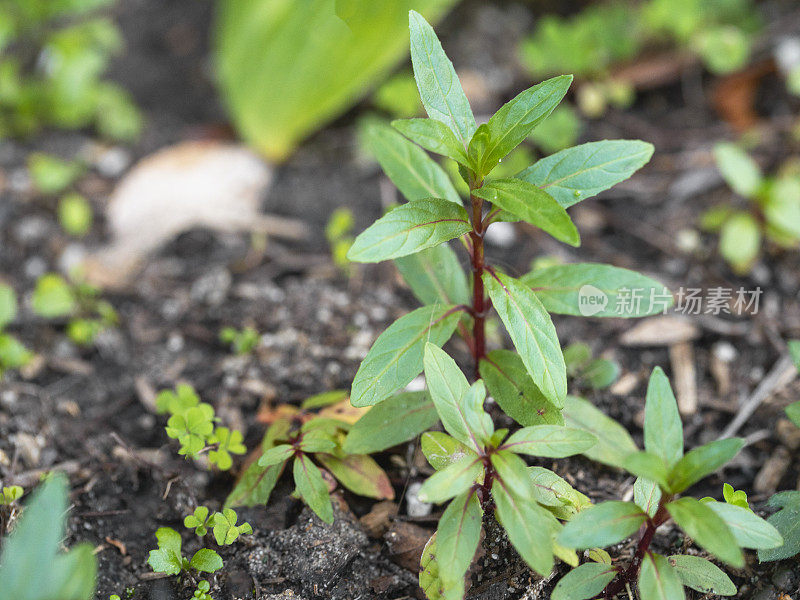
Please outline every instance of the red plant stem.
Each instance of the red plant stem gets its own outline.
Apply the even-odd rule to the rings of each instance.
[[[472,315],[474,320],[473,329],[473,353],[475,373],[478,377],[480,360],[486,356],[485,332],[485,319],[487,308],[485,298],[484,286],[482,277],[484,269],[484,229],[482,219],[483,200],[471,194],[472,210],[472,219],[473,231],[469,233],[472,244],[471,258],[473,277],[473,298]]]

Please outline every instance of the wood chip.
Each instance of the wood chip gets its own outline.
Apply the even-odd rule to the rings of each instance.
[[[685,318],[671,315],[663,315],[645,319],[623,334],[620,339],[622,345],[630,347],[652,346],[659,347],[669,346],[683,342],[687,342],[696,339],[699,335],[699,330],[692,322]]]
[[[675,388],[679,412],[686,417],[697,413],[698,402],[695,360],[693,345],[689,342],[682,342],[669,347],[669,352],[673,375],[673,384]]]

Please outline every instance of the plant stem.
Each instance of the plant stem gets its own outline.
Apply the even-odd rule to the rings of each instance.
[[[483,279],[484,263],[484,229],[482,219],[483,200],[471,194],[472,210],[472,219],[473,231],[469,233],[472,244],[471,258],[473,277],[473,301],[472,312],[474,321],[473,328],[473,353],[475,374],[478,376],[480,360],[486,356],[485,331],[485,324],[486,306]]]

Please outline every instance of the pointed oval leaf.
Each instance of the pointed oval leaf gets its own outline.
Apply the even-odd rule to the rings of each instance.
[[[689,497],[684,497],[666,504],[666,509],[674,520],[694,542],[712,554],[735,567],[742,567],[744,563],[744,558],[741,550],[732,532],[723,519],[704,503]]]
[[[552,313],[577,316],[630,318],[662,313],[674,303],[672,295],[667,288],[657,281],[633,271],[599,263],[577,263],[548,267],[526,274],[519,281],[532,288],[547,310]]]
[[[468,457],[463,460],[449,466],[435,473],[424,482],[418,493],[419,501],[433,503],[441,503],[469,489],[483,472],[483,466],[477,458]]]
[[[668,466],[674,465],[683,455],[683,428],[676,400],[669,381],[661,368],[657,366],[652,372],[648,385],[645,407],[644,440],[646,450],[651,453],[660,456]]]
[[[441,244],[413,254],[395,259],[395,263],[401,275],[419,301],[425,305],[440,303],[459,305],[469,303],[469,289],[466,276],[453,249],[447,244]]]
[[[664,489],[669,489],[669,476],[667,467],[663,459],[659,455],[644,451],[629,454],[625,459],[623,463],[623,468],[630,473],[639,477],[643,477],[656,482]]]
[[[436,535],[438,551],[437,555],[440,568],[440,575],[445,583],[462,581],[471,563],[479,544],[483,513],[477,494],[473,491],[467,491],[454,498],[446,508],[440,519]]]
[[[665,557],[657,554],[647,553],[644,558],[639,576],[638,584],[641,600],[684,600],[685,596],[682,583],[676,571]]]
[[[553,458],[561,458],[585,452],[597,443],[597,438],[592,434],[581,429],[554,425],[537,425],[518,430],[507,439],[501,448],[517,453],[528,454],[534,456]]]
[[[543,467],[534,466],[528,468],[530,479],[533,484],[534,497],[537,502],[548,508],[556,517],[566,520],[571,519],[574,514],[586,509],[592,505],[586,496],[576,490],[562,478],[555,473]]]
[[[688,555],[675,555],[668,558],[669,562],[675,570],[683,585],[703,594],[713,594],[723,596],[736,595],[737,588],[726,574],[718,567],[711,562],[701,557]]]
[[[434,305],[422,307],[405,315],[393,323],[378,337],[359,367],[353,382],[351,392],[351,404],[356,407],[370,406],[382,401],[412,381],[423,369],[423,350],[427,344],[441,346],[451,337],[461,315],[458,311],[450,311],[455,307],[448,305]]]
[[[779,548],[784,542],[783,538],[775,527],[748,509],[733,504],[718,502],[709,502],[704,505],[710,508],[724,521],[731,531],[739,546],[758,550]]]
[[[579,428],[594,434],[598,441],[594,446],[583,453],[588,458],[607,465],[623,469],[624,460],[629,454],[638,450],[635,443],[626,429],[617,422],[606,415],[589,402],[581,398],[573,396],[567,396],[563,414],[566,425]]]
[[[411,35],[410,49],[413,69],[422,102],[430,118],[440,121],[449,127],[464,144],[469,140],[476,128],[475,119],[452,64],[446,55],[433,29],[420,14],[412,10],[409,14],[409,24]]]
[[[257,464],[261,467],[267,467],[287,461],[295,452],[294,447],[288,444],[281,444],[279,445],[264,451]]]
[[[350,454],[341,458],[328,454],[317,454],[315,458],[343,485],[351,491],[359,495],[379,499],[393,500],[396,495],[387,475],[371,457],[365,454]]]
[[[434,432],[425,432],[421,437],[421,448],[423,453],[431,466],[438,471],[443,469],[450,465],[460,461],[469,456],[478,456],[469,447],[450,436],[442,432]]]
[[[494,307],[504,324],[520,356],[535,384],[550,401],[557,405],[561,405],[566,395],[567,387],[566,368],[556,330],[549,315],[532,290],[517,280],[504,274],[486,272],[483,277],[484,282]]]
[[[740,451],[744,444],[744,440],[740,438],[728,438],[730,439],[717,440],[694,449],[689,452],[674,465],[670,473],[670,487],[673,493],[680,493],[701,479],[712,473],[729,461]]]
[[[333,522],[333,509],[328,491],[328,487],[318,467],[312,462],[308,456],[301,454],[294,459],[293,470],[294,479],[297,490],[303,500],[320,519],[329,524]]]
[[[540,160],[517,176],[545,190],[566,208],[595,195],[627,179],[650,160],[654,150],[652,144],[637,140],[604,140],[584,144],[563,150]]]
[[[550,195],[536,186],[520,179],[508,178],[490,181],[480,188],[472,191],[473,195],[479,197],[508,212],[516,217],[545,231],[560,241],[576,247],[580,245],[580,237],[577,229],[564,208]]]
[[[459,404],[463,407],[466,422],[470,432],[481,446],[487,445],[490,441],[494,433],[494,425],[491,416],[485,412],[483,405],[486,397],[486,390],[484,382],[480,379],[472,384],[462,397]]]
[[[458,140],[452,130],[439,120],[433,119],[414,118],[392,121],[391,125],[410,140],[429,151],[449,157],[466,167],[470,167],[463,144]]]
[[[616,569],[606,564],[594,563],[586,563],[571,570],[555,585],[550,600],[587,600],[600,594],[616,575]]]
[[[504,487],[520,498],[531,498],[535,497],[535,492],[533,483],[529,474],[527,465],[523,459],[509,451],[501,450],[491,454],[491,463],[497,473],[497,477],[502,481]]]
[[[573,519],[567,522],[558,539],[561,544],[570,548],[581,549],[596,547],[605,547],[619,542],[636,532],[647,519],[647,515],[635,503],[618,501],[609,501],[594,506],[577,514]]]
[[[730,187],[737,193],[745,197],[752,197],[756,192],[762,183],[763,177],[760,169],[753,159],[735,144],[727,142],[715,144],[714,151],[714,158],[723,177]]]
[[[661,489],[657,483],[642,477],[638,477],[634,484],[634,502],[652,518],[656,515],[662,496]]]

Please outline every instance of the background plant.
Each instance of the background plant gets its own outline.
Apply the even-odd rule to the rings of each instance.
[[[18,312],[18,304],[15,291],[11,286],[0,283],[0,380],[5,372],[11,369],[18,369],[26,365],[31,359],[33,355],[17,337],[5,331],[8,325],[14,321]]]

